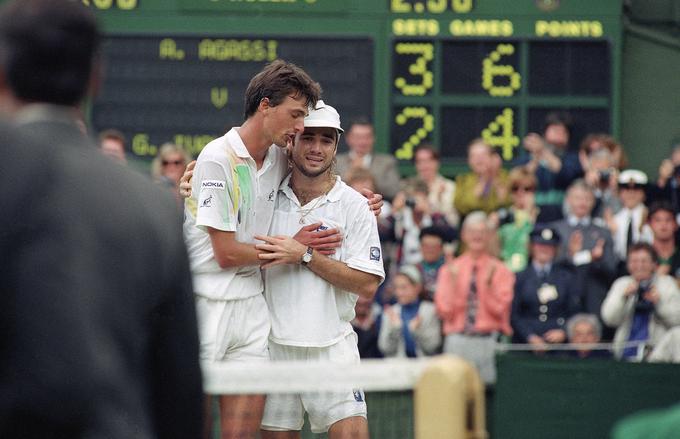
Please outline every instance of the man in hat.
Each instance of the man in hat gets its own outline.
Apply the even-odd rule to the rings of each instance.
[[[645,198],[645,191],[648,180],[645,173],[638,170],[629,169],[622,172],[618,178],[618,185],[619,197],[623,207],[614,217],[610,227],[614,244],[614,251],[621,261],[625,261],[628,248],[633,244],[639,242],[651,242],[653,238],[651,230],[646,224],[648,212],[644,204]]]
[[[511,324],[513,328],[513,341],[517,343],[530,343],[536,347],[536,352],[544,351],[548,344],[561,343],[566,340],[565,321],[579,310],[579,301],[577,291],[573,288],[572,273],[567,267],[554,263],[560,241],[560,237],[555,229],[549,226],[537,224],[530,234],[530,247],[531,263],[525,270],[517,274],[512,307]]]
[[[272,323],[269,339],[269,354],[273,361],[330,361],[351,366],[359,362],[357,338],[350,323],[358,296],[371,299],[384,277],[383,263],[376,219],[366,205],[366,198],[344,183],[332,171],[341,129],[339,114],[334,108],[320,101],[304,120],[304,132],[297,135],[292,150],[292,173],[280,184],[269,236],[255,236],[264,243],[256,246],[265,270],[265,295]],[[368,438],[365,401],[362,391],[349,389],[345,392],[321,394],[277,394],[268,396],[262,423],[263,439],[297,437],[303,426],[305,410],[309,417],[312,431],[316,433],[328,432],[329,438]],[[334,255],[328,256],[290,237],[304,224],[321,224],[318,229],[337,229],[342,231],[344,240]]]

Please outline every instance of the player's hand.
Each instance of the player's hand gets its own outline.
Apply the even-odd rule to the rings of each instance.
[[[260,267],[264,269],[277,265],[286,264],[300,264],[303,256],[308,248],[291,237],[283,236],[271,236],[255,235],[255,239],[265,242],[263,244],[259,244],[254,247],[261,252],[258,256],[260,260],[267,261]]]
[[[335,249],[341,247],[343,238],[342,235],[338,229],[317,230],[323,223],[316,223],[302,227],[292,238],[305,246],[305,251],[307,246],[311,247],[320,253],[328,256],[335,253]]]
[[[369,207],[375,216],[375,217],[379,217],[383,203],[383,197],[380,193],[376,193],[366,188],[364,188],[359,192],[363,195],[368,199],[368,203]]]
[[[192,190],[191,181],[196,163],[195,160],[188,164],[183,175],[180,180],[179,189],[179,193],[181,197],[185,198],[189,198],[192,194]]]

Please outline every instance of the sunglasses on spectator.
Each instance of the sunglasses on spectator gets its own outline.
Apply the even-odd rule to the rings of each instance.
[[[182,165],[185,163],[181,160],[175,160],[173,161],[163,160],[162,163],[163,166],[173,165],[178,166]]]
[[[644,190],[645,186],[640,184],[634,183],[619,183],[618,185],[619,189],[639,190]]]
[[[513,192],[517,192],[521,191],[526,192],[533,192],[535,191],[535,187],[533,186],[517,186],[513,185],[511,188],[512,193]]]

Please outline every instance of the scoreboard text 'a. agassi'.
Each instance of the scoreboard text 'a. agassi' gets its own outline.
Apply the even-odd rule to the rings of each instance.
[[[483,137],[510,160],[520,152],[521,139],[527,132],[539,130],[548,111],[568,110],[575,120],[574,139],[589,131],[618,133],[621,36],[621,0],[513,0],[250,0],[82,0],[98,13],[106,31],[104,50],[106,62],[104,87],[92,106],[92,122],[97,129],[120,128],[129,138],[131,152],[140,157],[152,157],[163,142],[175,142],[196,155],[207,141],[242,121],[242,98],[249,79],[267,63],[279,57],[299,64],[324,87],[324,99],[338,108],[345,123],[362,115],[374,120],[378,141],[376,149],[392,153],[407,164],[416,146],[426,141],[440,150],[444,163],[453,171],[465,162],[465,147],[472,138]]]

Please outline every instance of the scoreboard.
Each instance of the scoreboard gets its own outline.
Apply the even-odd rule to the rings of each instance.
[[[266,63],[280,57],[302,66],[323,86],[325,100],[338,108],[345,125],[354,117],[367,116],[376,124],[377,150],[394,154],[408,173],[414,147],[425,141],[440,150],[447,174],[464,168],[467,143],[475,137],[483,137],[509,160],[521,153],[521,139],[527,132],[540,130],[546,113],[555,110],[569,110],[575,121],[573,146],[583,134],[593,131],[619,133],[619,120],[622,4],[620,0],[341,0],[81,0],[96,11],[105,29],[105,79],[99,96],[91,103],[90,119],[95,129],[118,128],[129,136],[131,153],[146,159],[154,156],[160,143],[171,141],[183,146],[195,155],[212,138],[243,121],[243,95],[249,79]]]

